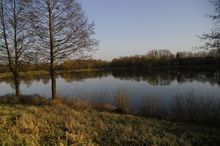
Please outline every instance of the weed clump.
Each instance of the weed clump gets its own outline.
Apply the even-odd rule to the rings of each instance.
[[[128,95],[122,90],[118,90],[118,91],[115,96],[116,107],[115,112],[120,113],[125,113],[125,114],[130,112],[129,109],[129,102]]]
[[[172,109],[174,118],[178,120],[191,122],[203,124],[216,125],[220,126],[220,100],[218,99],[212,98],[212,97],[208,95],[206,96],[202,95],[198,95],[193,92],[193,91],[186,94],[182,94],[176,95]]]
[[[162,105],[161,100],[156,97],[146,97],[143,99],[143,103],[141,108],[140,109],[139,114],[145,117],[150,117],[161,118],[165,118],[167,114],[166,108],[165,110],[163,103]]]

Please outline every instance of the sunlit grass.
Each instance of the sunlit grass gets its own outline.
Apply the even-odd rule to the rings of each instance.
[[[17,105],[13,106],[0,104],[0,145],[168,145],[172,146],[177,145],[220,145],[220,134],[219,129],[213,129],[208,127],[178,123],[173,122],[173,123],[167,121],[147,118],[149,119],[128,115],[117,114],[106,112],[101,112],[91,109],[85,109],[79,111],[61,104],[50,106],[39,106]]]

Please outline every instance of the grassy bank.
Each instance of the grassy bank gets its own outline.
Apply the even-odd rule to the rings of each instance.
[[[0,104],[0,145],[79,145],[174,145],[180,145],[184,146],[195,145],[210,145],[214,146],[220,145],[220,129],[216,129],[203,126],[179,123],[140,117],[129,115],[124,115],[106,112],[102,112],[89,108],[79,109],[81,108],[71,108],[61,104],[57,105],[46,105],[42,106],[26,105],[14,105]]]
[[[21,72],[19,73],[20,77],[24,77],[28,76],[29,77],[41,75],[49,75],[49,72],[45,71],[29,71],[27,72]],[[12,78],[13,77],[12,73],[8,72],[4,73],[0,73],[0,79],[3,78]]]
[[[42,70],[38,71],[31,71],[23,72],[19,72],[20,77],[32,77],[36,76],[49,75],[49,72],[47,71]],[[104,70],[102,69],[78,69],[74,70],[60,70],[56,72],[57,74],[66,73],[80,73],[84,72],[97,71]],[[0,79],[7,78],[11,78],[13,77],[12,73],[8,72],[4,72],[6,73],[0,73]]]

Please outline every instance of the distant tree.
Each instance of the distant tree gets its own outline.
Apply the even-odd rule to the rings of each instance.
[[[30,17],[33,23],[32,24],[33,29],[38,37],[40,51],[42,56],[44,56],[44,59],[50,62],[50,71],[52,90],[52,98],[56,98],[56,82],[55,75],[56,71],[55,67],[55,63],[59,62],[72,57],[77,54],[78,55],[84,55],[85,51],[91,51],[93,47],[97,45],[97,41],[92,37],[94,33],[94,23],[89,24],[85,15],[79,2],[75,0],[33,0],[32,7],[33,11]]]
[[[180,59],[180,53],[178,51],[176,54],[176,58],[177,60]]]
[[[151,63],[153,64],[151,65],[155,65],[156,61],[157,61],[159,56],[158,55],[158,51],[156,50],[152,50],[148,52],[146,56],[148,61]]]
[[[32,42],[31,36],[30,29],[27,16],[28,12],[28,6],[31,2],[27,0],[0,0],[0,58],[0,62],[8,67],[10,71],[13,75],[14,83],[15,84],[16,96],[20,96],[20,92],[19,85],[20,85],[19,78],[19,74],[20,68],[22,64],[23,63],[30,60],[31,59],[31,55],[33,50],[29,49]]]
[[[211,31],[210,33],[203,34],[201,37],[202,40],[205,40],[205,45],[206,46],[202,47],[208,50],[213,49],[220,49],[220,0],[212,0],[211,3],[213,4],[214,8],[214,10],[215,14],[211,15],[210,14],[210,18],[214,21],[215,25]]]

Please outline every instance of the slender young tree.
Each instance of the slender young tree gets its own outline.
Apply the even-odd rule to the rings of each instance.
[[[26,16],[27,16],[28,10],[27,12],[28,5],[30,1],[26,0],[0,0],[0,45],[1,43],[0,50],[0,57],[1,63],[6,64],[13,75],[14,82],[15,86],[16,96],[20,96],[20,91],[19,84],[20,86],[19,77],[19,71],[20,67],[24,62],[28,60],[31,51],[30,49],[31,39],[31,35],[28,30],[28,20]]]
[[[82,54],[93,49],[93,47],[97,45],[97,41],[92,37],[94,33],[94,23],[89,23],[79,2],[75,0],[33,0],[32,7],[33,12],[31,17],[33,29],[38,37],[40,51],[43,56],[44,54],[44,59],[50,62],[50,70],[51,82],[52,98],[56,98],[56,94],[55,63],[60,63],[58,62],[69,58],[77,54]]]

